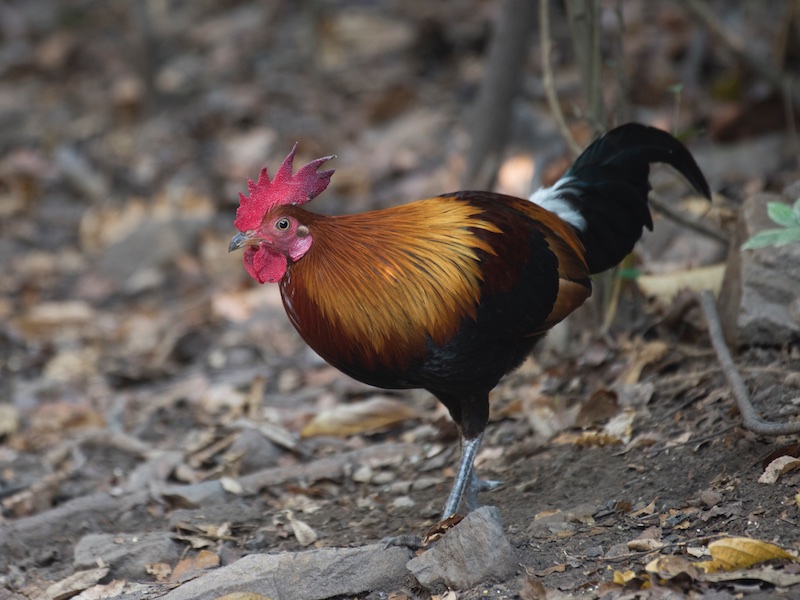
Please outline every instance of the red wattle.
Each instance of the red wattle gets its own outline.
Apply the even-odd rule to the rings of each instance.
[[[257,247],[249,246],[245,249],[243,256],[243,263],[246,270],[255,280],[262,284],[267,282],[274,283],[279,281],[287,271],[287,258],[282,254],[274,252],[264,244],[262,244]]]

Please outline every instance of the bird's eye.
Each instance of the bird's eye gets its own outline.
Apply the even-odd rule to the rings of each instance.
[[[276,228],[279,230],[284,231],[288,230],[290,226],[290,222],[289,219],[285,218],[280,218],[276,223]]]

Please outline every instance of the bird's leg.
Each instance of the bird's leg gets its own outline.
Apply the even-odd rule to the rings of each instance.
[[[478,483],[474,468],[474,460],[480,447],[483,437],[483,433],[472,439],[468,439],[462,435],[462,451],[459,465],[452,488],[443,510],[442,520],[446,519],[456,513],[466,490],[468,490],[468,504],[477,503],[477,493]],[[475,496],[471,500],[469,496]]]
[[[499,488],[504,485],[502,481],[494,480],[482,480],[478,479],[476,470],[473,468],[470,480],[466,486],[464,500],[466,504],[467,511],[471,512],[479,507],[478,498],[478,492],[485,491],[491,491]]]

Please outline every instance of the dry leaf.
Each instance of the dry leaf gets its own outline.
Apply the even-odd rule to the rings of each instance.
[[[627,409],[611,418],[603,428],[603,432],[611,438],[619,441],[614,443],[621,443],[625,444],[629,443],[632,436],[632,429],[635,411]]]
[[[721,263],[677,272],[638,276],[636,282],[643,293],[648,296],[656,298],[666,304],[670,303],[679,293],[686,289],[693,291],[701,291],[709,289],[717,296],[721,288],[723,276],[725,271],[726,263]]]
[[[122,595],[126,591],[132,591],[125,589],[128,582],[121,580],[114,580],[107,584],[98,584],[84,590],[76,597],[80,600],[101,600],[111,598],[115,598]]]
[[[632,353],[635,358],[632,362],[618,379],[618,383],[630,385],[638,383],[640,379],[643,369],[648,365],[662,358],[668,351],[670,347],[666,342],[660,341],[653,341],[642,344],[641,346],[632,348]]]
[[[619,409],[617,393],[609,389],[599,389],[592,394],[588,401],[582,405],[575,419],[575,427],[585,428],[606,422],[618,413]]]
[[[667,545],[665,543],[655,539],[635,539],[626,543],[629,550],[637,552],[648,552],[657,550]]]
[[[704,556],[708,556],[709,554],[706,548],[702,547],[696,547],[690,546],[686,548],[686,553],[690,556],[696,558],[700,558]]]
[[[663,579],[668,580],[682,574],[686,574],[693,580],[697,578],[699,574],[696,564],[691,563],[683,557],[671,555],[673,556],[661,556],[653,560],[645,566],[645,571],[656,574]]]
[[[145,565],[145,571],[159,582],[164,582],[168,581],[172,573],[172,569],[170,565],[166,563],[154,563]]]
[[[86,328],[97,320],[95,311],[88,303],[78,300],[69,300],[60,302],[45,302],[32,307],[25,316],[15,320],[15,324],[25,336],[35,337],[45,335],[53,335],[67,329]]]
[[[716,540],[708,544],[708,550],[714,560],[695,563],[696,567],[702,569],[707,573],[712,573],[720,571],[730,571],[747,568],[753,565],[770,560],[776,559],[787,560],[797,562],[798,558],[789,552],[772,543],[741,537],[733,537]]]
[[[232,494],[241,495],[244,491],[242,486],[240,482],[236,479],[228,476],[222,476],[219,481],[222,488],[227,492]]]
[[[51,585],[47,589],[47,597],[52,600],[65,600],[74,596],[82,591],[94,586],[104,577],[109,573],[109,567],[101,567],[77,572]]]
[[[199,576],[205,571],[209,569],[218,567],[220,563],[219,556],[214,552],[207,550],[200,550],[196,556],[183,559],[176,565],[170,578],[170,582],[180,583]]]
[[[19,411],[16,407],[9,404],[0,404],[0,437],[6,436],[18,432],[20,422]]]
[[[655,507],[656,499],[653,499],[648,505],[641,509],[635,511],[628,514],[629,517],[636,518],[642,516],[655,514]]]
[[[579,433],[565,432],[554,437],[551,441],[555,444],[572,444],[580,446],[603,446],[627,444],[632,436],[632,427],[635,411],[627,409],[609,420],[601,431],[584,431]]]
[[[326,435],[342,437],[376,431],[402,422],[406,420],[418,417],[417,411],[407,403],[381,396],[368,399],[364,401],[339,405],[332,409],[320,412],[301,431],[302,438]]]
[[[766,469],[771,462],[782,456],[788,456],[796,458],[800,458],[800,443],[794,443],[785,445],[777,449],[764,458],[762,462],[762,469]],[[792,373],[791,375],[797,375],[800,379],[800,374],[796,373]]]
[[[636,574],[633,570],[629,570],[624,572],[614,571],[613,578],[613,582],[620,585],[624,585],[628,582],[636,578]]]
[[[800,468],[800,458],[785,455],[777,458],[768,464],[764,472],[759,478],[757,482],[764,484],[774,484],[779,480],[781,476],[787,472]]]
[[[302,546],[308,546],[317,541],[318,536],[314,530],[305,522],[294,517],[293,511],[287,510],[286,513],[295,537]]]

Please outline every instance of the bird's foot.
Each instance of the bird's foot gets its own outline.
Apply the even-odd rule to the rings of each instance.
[[[501,488],[505,484],[501,481],[495,480],[479,480],[473,471],[472,476],[465,490],[464,499],[468,513],[480,507],[477,496],[478,492],[491,491]]]
[[[501,488],[505,485],[503,481],[497,480],[478,480],[478,490],[476,490],[480,492],[489,491],[493,491]]]

